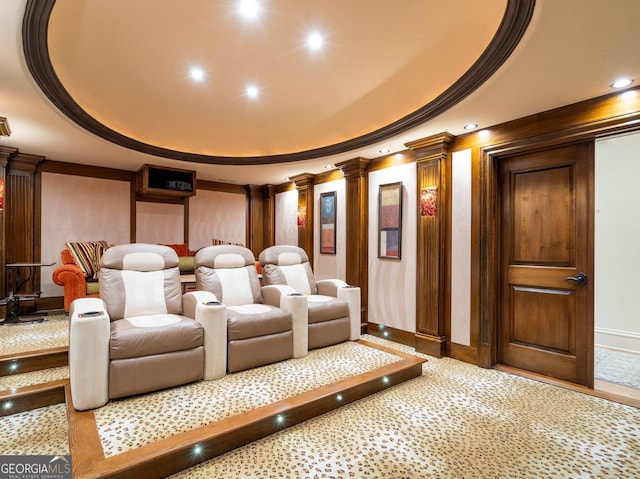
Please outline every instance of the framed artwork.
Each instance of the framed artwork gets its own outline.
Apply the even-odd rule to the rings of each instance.
[[[380,185],[379,189],[378,208],[378,258],[401,259],[401,254],[402,209],[402,197],[403,189],[402,182]]]
[[[320,194],[320,254],[336,254],[336,192],[329,192]]]

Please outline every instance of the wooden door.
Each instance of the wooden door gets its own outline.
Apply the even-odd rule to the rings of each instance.
[[[501,232],[501,265],[500,318],[498,324],[498,359],[502,364],[593,387],[593,239],[592,205],[593,149],[591,143],[583,143],[503,159],[500,166]]]

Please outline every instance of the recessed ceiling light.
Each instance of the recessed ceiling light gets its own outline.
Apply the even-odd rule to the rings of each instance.
[[[612,89],[613,88],[617,89],[626,87],[632,84],[634,80],[630,78],[622,78],[617,80],[610,85]]]
[[[379,148],[379,153],[384,154],[386,154],[390,152],[391,151],[387,148],[381,148],[380,150]]]
[[[255,0],[240,0],[238,7],[238,10],[241,15],[246,18],[252,19],[257,17],[260,7],[259,3]]]
[[[324,39],[322,35],[316,32],[315,32],[308,34],[307,41],[307,46],[312,50],[319,50],[323,47],[324,41]]]
[[[251,85],[246,88],[246,93],[248,97],[253,98],[257,98],[259,95],[259,91],[258,87],[254,85]]]
[[[324,169],[331,169],[335,168],[335,165],[331,164],[327,165],[326,166],[325,164]]]
[[[202,81],[203,80],[205,75],[203,70],[201,68],[195,67],[191,69],[190,74],[191,78],[194,80],[198,81]]]
[[[465,130],[473,130],[477,128],[478,126],[477,124],[473,123],[468,123],[470,124],[466,124],[464,127]]]

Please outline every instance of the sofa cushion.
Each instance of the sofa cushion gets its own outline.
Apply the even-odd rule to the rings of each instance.
[[[190,254],[189,245],[185,243],[181,244],[164,244],[164,246],[167,246],[172,248],[180,258],[182,255],[183,257],[190,256]]]
[[[88,280],[86,283],[86,294],[88,295],[99,294],[99,282],[95,280]]]
[[[179,268],[180,274],[188,274],[194,272],[194,256],[179,256]]]

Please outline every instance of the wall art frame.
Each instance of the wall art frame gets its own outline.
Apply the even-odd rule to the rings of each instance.
[[[378,206],[378,258],[385,259],[401,259],[402,227],[402,208],[403,186],[402,182],[379,185]]]
[[[337,197],[337,192],[331,192],[321,193],[320,198],[320,254],[336,254],[336,219]]]

